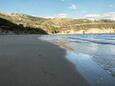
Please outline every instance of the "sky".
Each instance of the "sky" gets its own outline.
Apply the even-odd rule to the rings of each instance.
[[[96,16],[108,14],[113,13],[115,14],[115,0],[0,0],[0,12],[4,12],[17,13],[22,13],[36,16],[53,17],[62,17],[79,18],[85,16],[90,16],[88,15]]]

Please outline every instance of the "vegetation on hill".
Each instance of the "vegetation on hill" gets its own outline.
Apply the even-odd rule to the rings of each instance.
[[[0,18],[0,32],[7,33],[11,32],[15,34],[47,34],[45,31],[40,28],[26,27],[25,28],[22,24],[16,25],[18,24],[12,23],[12,22],[2,18]]]
[[[67,34],[70,33],[70,34],[73,33],[95,33],[95,29],[97,31],[98,28],[98,31],[101,31],[105,33],[115,33],[115,21],[109,20],[104,20],[106,19],[100,20],[96,20],[94,21],[86,19],[72,19],[62,18],[58,18],[48,19],[40,17],[34,17],[29,15],[17,13],[5,14],[7,13],[0,13],[0,25],[2,25],[2,29],[4,24],[5,27],[5,28],[8,27],[13,30],[15,30],[16,33],[32,33],[32,34],[36,33],[36,34],[40,32],[41,33],[39,30],[46,31],[44,32],[43,33],[54,34],[63,33]],[[3,25],[3,18],[5,20],[6,20],[11,23],[6,23],[6,21],[5,22]],[[5,25],[8,24],[10,25]],[[92,31],[94,32],[91,32]]]

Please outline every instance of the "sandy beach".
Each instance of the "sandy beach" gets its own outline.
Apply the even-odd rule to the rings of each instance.
[[[15,35],[9,36],[11,35],[4,36],[6,35],[0,35],[0,86],[90,86],[85,79],[81,76],[79,72],[77,72],[73,64],[70,62],[65,58],[66,54],[66,51],[58,46],[52,43],[45,41],[36,39],[40,36],[36,35],[25,35],[27,36],[21,35],[19,36]]]

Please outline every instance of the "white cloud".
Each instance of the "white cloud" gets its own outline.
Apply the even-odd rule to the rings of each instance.
[[[93,20],[106,19],[115,20],[115,12],[108,12],[110,13],[100,14],[88,14],[83,17],[84,18],[88,19]]]
[[[107,19],[115,20],[115,12],[109,12],[111,13],[104,14],[103,13],[102,18]]]
[[[96,20],[100,19],[101,15],[97,14],[86,14],[83,18],[89,19],[92,20]]]
[[[40,17],[47,18],[53,19],[55,17],[53,16],[42,16]]]
[[[69,9],[76,10],[77,8],[78,7],[74,4],[72,4],[69,8]]]
[[[65,13],[61,13],[56,16],[58,18],[67,18],[68,16],[69,15]]]
[[[50,19],[57,18],[68,18],[68,14],[64,13],[62,13],[52,16],[42,16],[40,17],[47,18],[52,18]]]
[[[101,16],[98,14],[87,14],[83,17],[88,18],[96,17],[97,18]]]

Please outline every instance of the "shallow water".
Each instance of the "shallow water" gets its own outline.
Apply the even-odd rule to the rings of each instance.
[[[89,55],[81,53],[76,53],[78,54],[68,51],[67,54],[66,58],[75,65],[75,66],[77,70],[78,71],[79,71],[82,76],[92,85],[90,86],[114,86],[115,84],[115,78],[110,76],[106,71],[105,71],[90,58],[93,58]]]
[[[41,39],[46,40],[52,42],[58,42],[62,41],[67,45],[73,48],[74,50],[74,52],[72,52],[76,55],[74,55],[70,53],[68,54],[67,52],[67,59],[73,63],[75,65],[79,65],[80,72],[86,77],[89,77],[90,81],[93,80],[92,82],[96,80],[97,80],[97,83],[94,83],[100,86],[101,86],[101,84],[105,86],[107,85],[103,84],[103,83],[107,82],[106,81],[111,83],[114,77],[114,81],[115,79],[115,35],[113,34],[102,34],[100,35],[64,35],[48,36],[42,36]],[[88,68],[84,70],[83,68]],[[91,76],[94,75],[94,77]],[[113,86],[111,85],[110,85],[108,86]],[[101,83],[99,82],[102,81]],[[101,79],[103,80],[100,80]],[[98,81],[99,80],[101,81]]]

